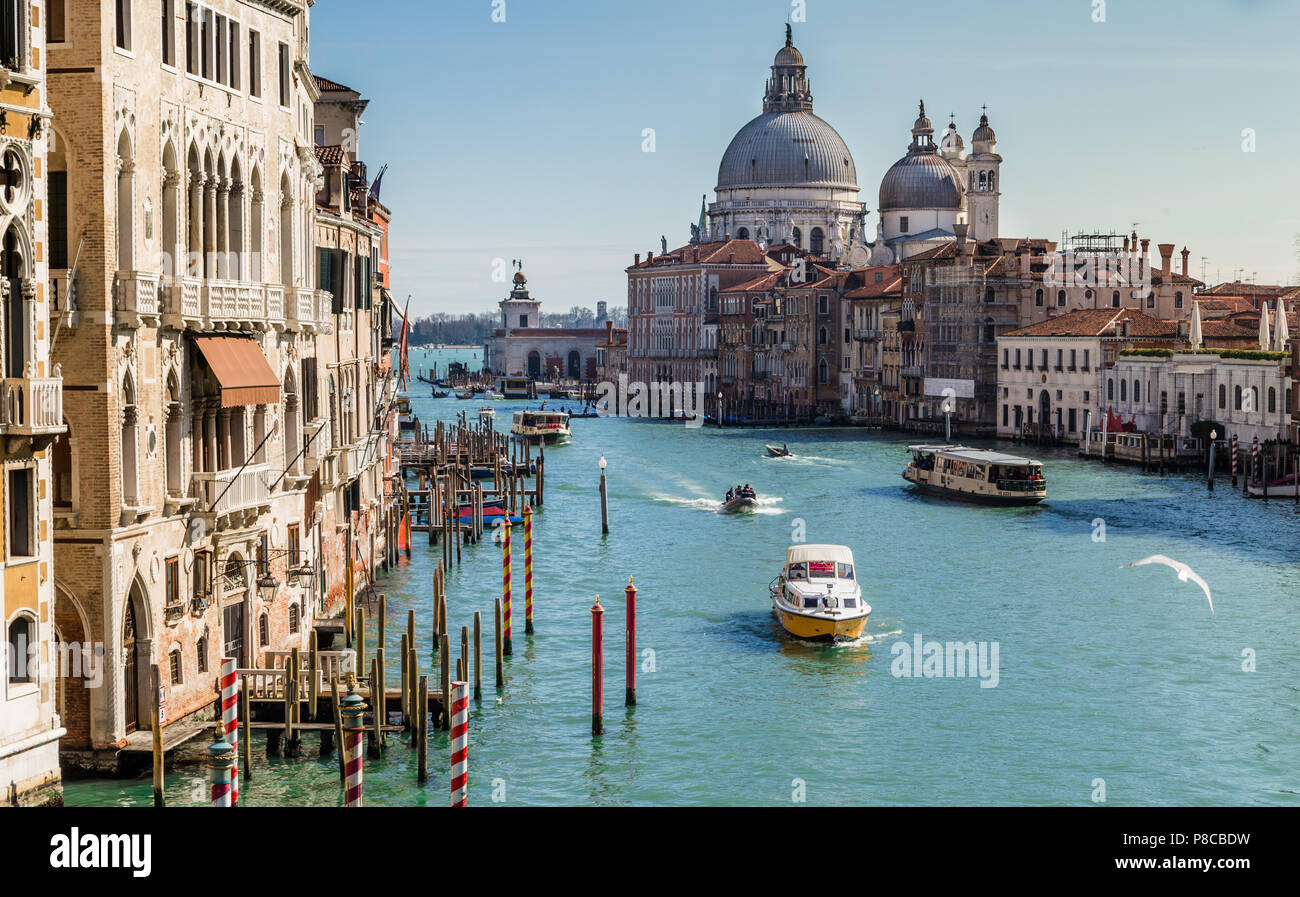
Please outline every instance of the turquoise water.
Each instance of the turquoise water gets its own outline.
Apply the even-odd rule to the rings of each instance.
[[[488,668],[483,701],[471,715],[471,804],[537,804],[785,804],[800,796],[813,804],[1088,804],[1103,778],[1108,804],[1298,804],[1300,678],[1295,621],[1300,512],[1292,501],[1248,502],[1221,480],[1215,493],[1191,477],[1148,475],[1081,462],[1066,452],[1042,451],[1051,498],[1032,509],[985,508],[915,496],[903,484],[904,439],[858,429],[763,431],[690,429],[677,422],[574,420],[572,444],[547,450],[547,501],[535,520],[536,636],[522,636],[522,539],[516,542],[515,656],[507,661],[505,690],[496,694]],[[766,592],[799,520],[809,540],[850,545],[872,613],[864,640],[840,647],[797,643],[775,626]],[[415,785],[415,754],[398,738],[366,771],[366,803],[447,805],[449,748],[445,733],[430,733],[429,783]],[[254,780],[243,789],[249,805],[336,805],[339,801],[336,760],[266,760],[256,736]],[[918,632],[927,640],[998,643],[997,687],[981,688],[978,678],[908,678],[891,675],[893,645],[912,642]],[[456,631],[481,610],[490,642],[492,601],[500,587],[499,550],[486,543],[468,548],[448,578],[449,612]],[[408,606],[414,608],[429,670],[430,575],[438,557],[417,538],[413,557],[381,584],[389,599],[389,656],[394,657]],[[654,671],[639,674],[639,707],[623,705],[623,588],[630,574],[639,588],[639,649],[653,651]],[[590,736],[589,610],[597,593],[606,609],[606,735]],[[69,804],[149,804],[148,779],[67,783]],[[756,515],[723,516],[712,510],[727,486],[751,482],[765,501]],[[1200,590],[1165,566],[1119,567],[1155,552],[1189,563],[1212,586],[1215,616]],[[201,796],[201,769],[191,765],[167,777],[172,804]],[[416,387],[414,409],[423,419],[446,418],[474,403],[432,399]],[[607,457],[612,533],[600,538],[597,460]],[[763,442],[787,442],[797,458],[766,459]],[[508,410],[526,403],[498,402],[498,427],[508,427]],[[1257,671],[1243,672],[1244,652],[1253,652]]]

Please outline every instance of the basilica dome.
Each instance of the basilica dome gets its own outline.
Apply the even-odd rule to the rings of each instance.
[[[717,188],[808,184],[834,186],[856,191],[858,187],[853,159],[845,142],[833,127],[810,111],[776,111],[762,113],[744,126],[731,141],[720,163]]]
[[[891,166],[881,183],[879,193],[879,211],[922,209],[959,210],[962,203],[962,192],[957,171],[948,160],[936,153],[908,154]]]

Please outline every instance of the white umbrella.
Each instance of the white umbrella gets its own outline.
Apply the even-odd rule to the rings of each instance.
[[[1201,348],[1202,342],[1202,328],[1201,317],[1199,309],[1199,302],[1194,301],[1194,305],[1191,319],[1190,330],[1190,340],[1191,348],[1196,349]]]
[[[1286,312],[1282,301],[1278,300],[1277,304],[1275,334],[1275,351],[1285,351],[1287,343],[1289,339],[1289,330],[1286,316]]]
[[[1261,310],[1259,336],[1259,341],[1260,349],[1264,351],[1270,351],[1272,343],[1270,336],[1269,318],[1269,311],[1267,302],[1266,300],[1261,303]]]

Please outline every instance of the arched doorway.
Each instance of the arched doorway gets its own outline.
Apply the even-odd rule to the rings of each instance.
[[[530,378],[537,379],[541,378],[541,360],[540,353],[536,350],[528,352],[527,367],[527,373]]]
[[[1043,429],[1046,424],[1049,428],[1049,436],[1051,421],[1050,417],[1051,405],[1049,391],[1045,389],[1040,390],[1038,422],[1038,435],[1041,440],[1043,433]]]
[[[134,604],[134,593],[127,598],[122,640],[124,667],[123,675],[124,691],[123,703],[125,732],[129,733],[138,729],[139,719],[139,690],[138,686],[139,666],[137,660],[137,622]]]
[[[568,378],[576,380],[581,378],[581,364],[580,353],[576,350],[572,350],[568,355],[567,366],[568,374]]]

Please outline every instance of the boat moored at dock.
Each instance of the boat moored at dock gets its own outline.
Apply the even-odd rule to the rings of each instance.
[[[790,545],[781,572],[770,584],[772,606],[781,626],[792,635],[800,639],[836,641],[858,639],[864,631],[871,608],[863,599],[857,578],[852,550],[844,546],[820,544]]]
[[[1012,505],[1034,504],[1046,498],[1046,484],[1040,461],[997,452],[958,445],[913,445],[908,447],[914,456],[903,472],[903,477],[922,492],[948,498],[987,504]]]

